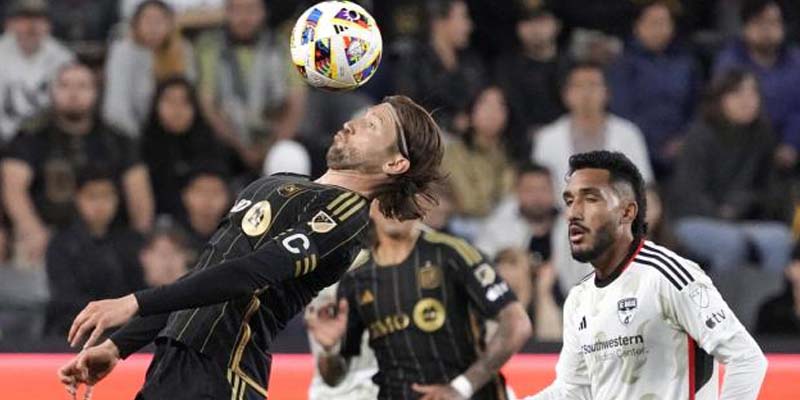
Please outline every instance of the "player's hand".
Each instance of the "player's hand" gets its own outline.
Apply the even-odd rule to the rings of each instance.
[[[91,331],[91,335],[84,345],[85,348],[92,346],[100,337],[106,329],[119,326],[130,320],[138,311],[138,303],[134,295],[132,294],[120,298],[90,302],[78,315],[73,322],[68,335],[68,341],[72,347],[77,346],[81,341],[85,335]]]
[[[306,310],[305,319],[307,328],[313,339],[319,343],[326,351],[330,351],[341,340],[347,328],[348,312],[348,303],[346,299],[340,299],[338,305],[332,302],[321,307],[308,306]]]
[[[69,362],[58,370],[58,375],[61,383],[65,385],[68,393],[75,399],[80,384],[88,385],[84,397],[88,399],[91,395],[91,390],[92,386],[101,380],[111,372],[120,359],[118,350],[115,344],[107,339],[103,344],[93,347],[85,349]]]
[[[411,389],[424,395],[419,400],[466,400],[451,385],[427,385],[413,384]]]

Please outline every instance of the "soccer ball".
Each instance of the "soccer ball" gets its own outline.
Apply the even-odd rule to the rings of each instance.
[[[315,87],[333,91],[354,89],[366,83],[376,72],[381,59],[382,49],[382,40],[380,31],[373,17],[359,5],[348,1],[325,1],[310,7],[297,20],[291,34],[290,43],[291,55],[294,65],[308,84]]]

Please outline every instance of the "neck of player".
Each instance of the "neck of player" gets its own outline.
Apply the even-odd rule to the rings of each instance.
[[[317,183],[342,187],[346,189],[360,194],[365,197],[370,198],[372,194],[378,186],[386,182],[388,176],[382,173],[374,174],[367,174],[359,171],[351,170],[338,170],[328,169],[322,176],[315,181]]]
[[[396,234],[387,234],[378,229],[376,231],[378,243],[374,250],[373,255],[376,263],[380,265],[394,265],[399,264],[406,260],[413,249],[420,234],[420,230],[415,228],[410,231]]]
[[[608,249],[595,259],[590,262],[596,271],[596,276],[601,279],[609,277],[629,256],[634,239],[632,234],[629,229],[613,243]]]

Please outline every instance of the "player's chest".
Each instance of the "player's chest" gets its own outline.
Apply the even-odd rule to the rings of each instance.
[[[410,329],[427,333],[433,333],[441,330],[449,319],[464,317],[453,315],[451,304],[465,304],[464,294],[448,279],[442,267],[430,260],[421,260],[421,263],[383,267],[374,265],[367,274],[362,274],[356,281],[354,295],[360,315],[370,333],[371,340],[375,340],[392,334]]]
[[[577,297],[574,315],[566,316],[572,319],[583,354],[589,354],[609,350],[620,351],[643,348],[646,342],[661,341],[666,332],[662,308],[658,293],[652,286],[640,281],[634,276],[627,276],[604,288],[592,288],[585,290]]]

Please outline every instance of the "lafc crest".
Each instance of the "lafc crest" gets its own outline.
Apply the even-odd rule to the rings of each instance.
[[[440,286],[442,282],[442,269],[428,261],[423,267],[418,270],[417,275],[417,279],[419,287],[423,289],[434,289]]]
[[[325,212],[320,210],[312,219],[308,224],[311,228],[313,232],[320,233],[327,233],[334,229],[337,225],[334,219]]]
[[[267,201],[260,201],[253,205],[247,212],[243,218],[241,224],[242,230],[249,236],[259,236],[266,232],[270,225],[272,216],[270,203]]]

